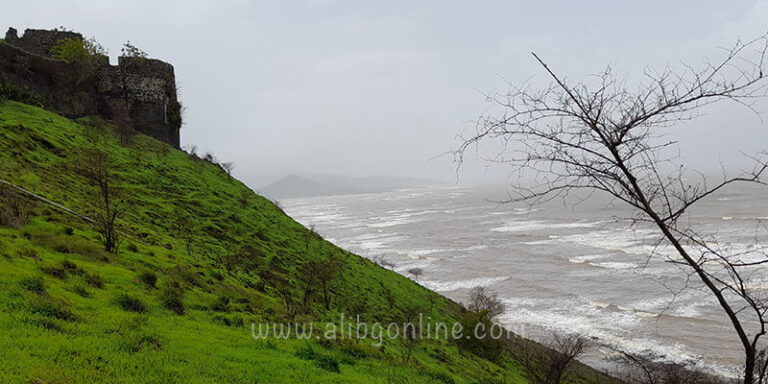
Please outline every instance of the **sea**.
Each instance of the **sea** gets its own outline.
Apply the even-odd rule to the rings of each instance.
[[[471,289],[480,285],[498,294],[506,309],[496,320],[521,335],[544,342],[552,333],[580,334],[592,340],[594,346],[582,360],[587,363],[610,371],[615,349],[682,363],[698,362],[700,367],[713,373],[737,376],[743,354],[731,325],[714,299],[687,269],[669,261],[675,252],[660,240],[659,230],[632,219],[636,213],[621,202],[599,196],[557,199],[542,204],[504,203],[509,192],[502,186],[438,186],[375,193],[282,200],[285,211],[305,226],[314,226],[320,234],[341,247],[382,264],[428,288],[457,301],[465,302]],[[762,255],[768,242],[768,189],[755,186],[731,188],[700,202],[681,222],[707,237],[707,243],[727,253]],[[750,287],[768,292],[768,267],[757,267],[750,271]]]

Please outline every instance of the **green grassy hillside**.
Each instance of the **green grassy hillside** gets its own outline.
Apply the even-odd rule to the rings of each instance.
[[[0,236],[0,383],[525,383],[523,372],[514,357],[492,362],[464,351],[445,339],[413,343],[390,339],[378,348],[369,340],[255,340],[251,335],[251,323],[297,321],[318,323],[338,320],[340,314],[359,314],[365,322],[388,322],[408,318],[405,314],[420,310],[438,321],[453,322],[461,307],[399,275],[334,246],[285,215],[279,207],[251,191],[214,164],[140,135],[122,143],[109,129],[88,119],[76,123],[36,107],[8,101],[0,104],[0,178],[91,218],[97,212],[96,187],[78,171],[92,162],[94,150],[110,157],[117,196],[127,210],[117,222],[124,235],[117,254],[104,251],[100,235],[88,221],[2,186],[0,204],[23,211],[15,221],[6,217]],[[319,279],[330,259],[335,272],[323,292]],[[582,368],[582,376],[592,378],[597,374]],[[306,286],[314,288],[305,296]]]

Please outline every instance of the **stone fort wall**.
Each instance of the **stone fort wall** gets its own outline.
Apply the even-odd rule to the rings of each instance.
[[[131,128],[178,148],[180,144],[180,105],[177,98],[174,69],[172,65],[159,60],[134,57],[119,57],[117,66],[110,65],[108,56],[98,57],[95,70],[84,73],[75,64],[53,59],[50,50],[62,39],[83,39],[82,35],[74,32],[27,29],[22,37],[11,27],[6,34],[5,43],[0,45],[0,81],[27,88],[42,97],[46,107],[71,118],[95,115],[108,120],[121,127]]]

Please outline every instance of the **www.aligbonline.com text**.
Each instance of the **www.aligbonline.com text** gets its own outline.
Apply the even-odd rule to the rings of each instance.
[[[410,340],[435,339],[452,340],[475,338],[480,339],[501,339],[515,334],[496,323],[487,324],[479,322],[470,329],[466,329],[461,323],[432,322],[430,318],[421,314],[412,321],[404,322],[392,322],[387,324],[362,322],[359,316],[348,318],[341,314],[338,322],[316,323],[251,323],[251,329],[252,337],[257,340],[275,339],[279,340],[296,339],[339,340],[337,339],[370,340],[372,345],[376,347],[383,345],[385,340],[405,339]]]

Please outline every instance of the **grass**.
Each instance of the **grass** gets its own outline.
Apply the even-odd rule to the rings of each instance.
[[[407,364],[401,357],[406,346],[398,340],[385,341],[382,347],[372,347],[370,340],[253,340],[250,323],[297,321],[319,324],[338,320],[339,313],[360,313],[363,321],[387,323],[416,307],[437,321],[453,322],[461,308],[456,303],[434,294],[410,280],[333,245],[288,217],[281,209],[234,179],[230,180],[220,167],[140,135],[128,146],[121,146],[107,128],[77,123],[36,107],[13,102],[0,103],[0,177],[85,215],[94,214],[94,188],[74,170],[80,154],[93,147],[105,152],[114,160],[119,189],[128,209],[118,223],[127,236],[118,254],[106,253],[100,245],[100,237],[88,222],[40,202],[33,202],[29,222],[20,228],[0,227],[0,354],[2,383],[397,383],[525,383],[520,365],[512,357],[495,363],[461,351],[445,339],[417,343]],[[332,302],[327,311],[319,292],[291,316],[285,302],[302,303],[307,264],[331,257],[340,263],[342,271],[332,283]],[[579,367],[579,382],[612,382],[591,369]],[[236,255],[245,255],[234,269],[228,264]]]

